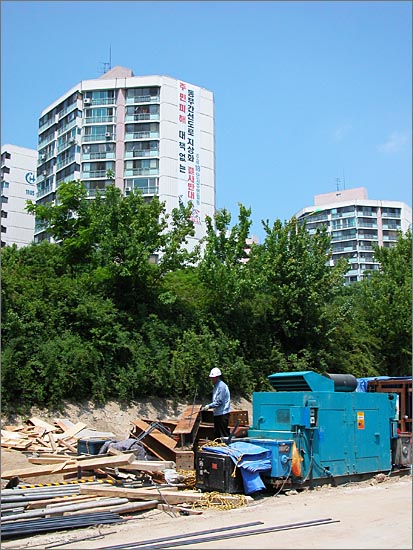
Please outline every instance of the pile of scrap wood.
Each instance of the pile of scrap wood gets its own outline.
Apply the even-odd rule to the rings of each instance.
[[[21,451],[26,455],[29,467],[1,470],[2,481],[8,481],[1,493],[1,536],[5,539],[43,532],[125,520],[122,515],[157,508],[176,515],[182,514],[203,513],[199,508],[219,506],[225,509],[249,504],[252,498],[241,495],[202,493],[195,490],[194,455],[198,445],[213,438],[213,419],[209,411],[201,412],[201,406],[188,406],[178,420],[159,421],[145,418],[131,422],[130,438],[148,453],[145,460],[138,460],[136,451],[120,450],[116,445],[117,440],[112,432],[100,432],[88,428],[81,421],[75,424],[65,419],[55,419],[53,424],[32,416],[23,426],[3,426],[1,444],[3,448]],[[229,421],[233,432],[240,424],[245,427],[249,424],[247,411],[233,411]],[[106,441],[105,452],[101,454],[98,448],[91,445],[92,453],[85,453],[80,444],[85,441]],[[57,475],[63,475],[63,482],[27,485],[34,478]],[[166,472],[178,474],[172,483]]]
[[[80,438],[93,438],[100,437],[104,439],[109,439],[114,437],[113,432],[99,432],[95,430],[88,429],[85,423],[79,422],[75,424],[69,420],[63,419],[55,419],[53,425],[36,417],[31,417],[24,425],[12,426],[4,426],[1,430],[1,447],[11,449],[29,452],[44,453],[55,453],[64,452],[77,453],[77,445]]]
[[[131,436],[136,437],[150,454],[162,460],[170,460],[175,462],[177,469],[194,469],[194,453],[199,445],[214,439],[213,411],[201,411],[201,406],[189,405],[177,420],[162,421],[162,426],[167,429],[169,433],[158,429],[152,429],[157,423],[152,420],[144,418],[132,422]],[[230,411],[229,427],[234,436],[246,436],[248,427],[248,411]]]

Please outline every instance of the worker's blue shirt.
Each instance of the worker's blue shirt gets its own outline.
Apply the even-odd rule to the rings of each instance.
[[[226,414],[230,412],[230,392],[228,386],[220,379],[214,386],[212,394],[212,402],[207,406],[211,409],[213,409],[214,416]]]

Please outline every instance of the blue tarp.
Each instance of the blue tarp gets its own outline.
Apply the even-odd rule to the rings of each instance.
[[[240,469],[243,481],[245,494],[248,495],[265,488],[265,486],[260,476],[260,472],[270,471],[272,466],[271,461],[272,451],[247,442],[235,442],[227,446],[219,446],[213,447],[203,446],[204,451],[227,455],[230,456],[236,466]]]
[[[402,377],[376,376],[378,377],[367,377],[357,378],[357,386],[355,391],[358,392],[367,392],[368,384],[369,381],[380,380],[396,380],[394,381],[401,380],[410,379],[412,378],[408,376]]]

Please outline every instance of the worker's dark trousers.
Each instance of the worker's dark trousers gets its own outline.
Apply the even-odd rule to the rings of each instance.
[[[214,431],[215,439],[217,439],[223,437],[229,437],[230,433],[228,426],[229,418],[229,413],[226,414],[214,416]]]

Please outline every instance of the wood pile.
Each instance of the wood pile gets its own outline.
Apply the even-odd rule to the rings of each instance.
[[[68,420],[64,419],[55,419],[53,425],[43,420],[36,417],[29,418],[25,425],[11,426],[5,426],[1,430],[1,447],[3,448],[36,453],[77,453],[77,448],[78,440],[82,438],[97,438],[110,439],[114,437],[113,432],[99,432],[95,430],[87,429],[86,424],[79,422],[75,424]]]
[[[36,417],[29,418],[25,424],[17,426],[3,426],[1,433],[1,448],[23,452],[31,466],[2,470],[1,517],[1,538],[22,537],[26,533],[73,528],[80,522],[111,522],[122,516],[155,508],[174,515],[202,514],[202,508],[213,508],[228,509],[247,505],[254,500],[244,495],[201,493],[195,490],[194,454],[202,436],[208,440],[213,440],[213,419],[198,406],[188,406],[179,419],[162,422],[144,418],[131,422],[130,438],[136,439],[148,454],[148,460],[138,460],[134,451],[122,451],[109,446],[105,454],[99,454],[94,446],[92,454],[81,453],[80,442],[98,440],[118,441],[112,432],[99,432],[89,428],[82,422],[74,423],[65,419],[55,419],[53,424]],[[36,477],[63,475],[64,482],[27,485]],[[246,411],[234,411],[229,424],[249,423]],[[181,480],[171,483],[167,478],[166,471],[174,471]],[[79,519],[59,521],[58,517],[68,516]]]

